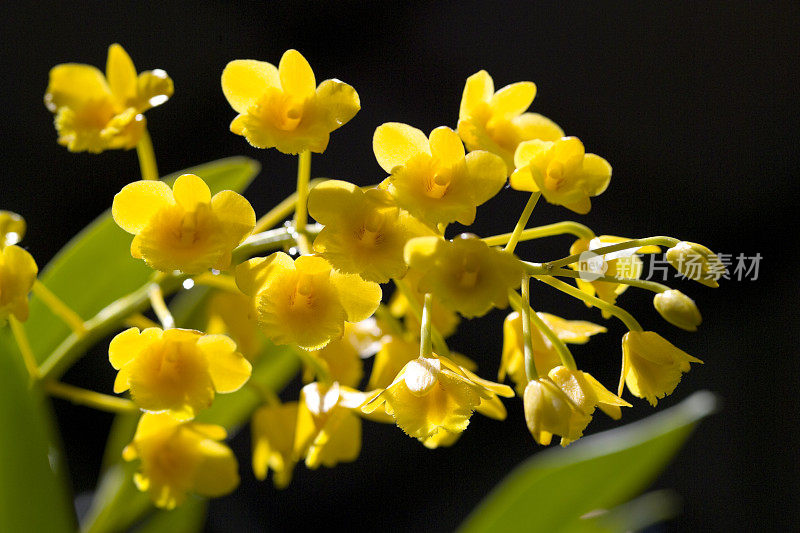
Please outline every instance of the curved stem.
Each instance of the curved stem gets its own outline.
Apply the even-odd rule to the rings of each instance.
[[[581,238],[590,239],[595,236],[591,229],[584,225],[573,221],[564,221],[562,222],[536,227],[523,230],[518,238],[519,242],[563,234],[571,234]],[[512,233],[506,233],[488,237],[482,239],[488,246],[497,246],[504,245],[510,241]]]
[[[75,333],[80,335],[85,334],[86,330],[83,319],[45,286],[38,278],[33,285],[33,292],[53,313],[64,321]]]
[[[561,268],[544,271],[541,265],[523,262],[523,266],[531,276],[544,275],[585,279],[588,281],[599,281],[613,283],[623,284],[651,291],[655,293],[661,293],[671,289],[668,286],[652,281],[603,275],[599,275],[593,272],[574,270]]]
[[[127,413],[138,412],[139,410],[135,403],[127,399],[115,397],[81,388],[55,381],[47,380],[43,385],[44,390],[52,396],[71,401],[72,403],[91,407],[99,410],[117,413]]]
[[[297,244],[295,237],[296,235],[291,228],[279,228],[252,235],[244,240],[232,253],[232,265],[235,265],[251,257],[263,252],[281,250]],[[322,226],[318,224],[306,226],[304,233],[310,236],[315,236],[322,230]]]
[[[141,175],[143,180],[158,180],[159,176],[152,141],[146,127],[143,130],[142,135],[136,146],[140,167]]]
[[[541,196],[541,192],[532,192],[515,227],[508,242],[506,244],[504,250],[510,253],[513,253],[521,235],[530,218],[532,212]]]
[[[613,315],[624,323],[629,330],[634,331],[644,331],[641,326],[630,313],[619,307],[587,294],[576,288],[560,280],[547,276],[533,276],[538,280],[572,296],[604,310]]]
[[[8,320],[14,337],[23,359],[25,366],[32,380],[36,380],[40,378],[40,373],[24,327],[14,315],[9,315]]]
[[[657,236],[641,239],[635,239],[620,243],[591,250],[592,253],[598,256],[617,251],[636,247],[637,248],[649,245],[659,245],[666,246],[671,248],[680,242],[678,239],[666,236]],[[561,259],[542,264],[551,269],[562,267],[579,261],[585,252],[578,254],[574,254]]]
[[[530,315],[530,322],[540,330],[556,349],[563,365],[572,370],[576,370],[577,368],[574,358],[566,345],[558,336],[538,315],[535,311],[531,310]],[[509,300],[513,308],[522,315],[522,298],[513,290],[509,290]]]
[[[531,331],[531,311],[529,295],[529,276],[523,276],[521,284],[521,292],[522,296],[521,309],[525,370],[528,381],[536,380],[539,378],[534,359]]]

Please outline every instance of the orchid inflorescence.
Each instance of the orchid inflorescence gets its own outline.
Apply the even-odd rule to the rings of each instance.
[[[672,392],[691,363],[701,363],[654,332],[646,331],[615,301],[630,286],[653,291],[655,309],[670,323],[693,332],[702,320],[692,299],[664,285],[640,279],[643,255],[667,248],[667,259],[683,275],[713,288],[720,273],[718,257],[702,245],[662,236],[633,239],[599,235],[578,222],[566,221],[525,229],[539,198],[584,215],[609,184],[612,166],[545,116],[527,111],[537,92],[533,82],[516,82],[496,91],[490,74],[482,70],[466,79],[456,129],[441,125],[428,134],[407,124],[389,122],[377,127],[372,140],[376,161],[387,175],[377,186],[363,187],[342,180],[310,180],[310,153],[324,153],[332,133],[352,119],[361,107],[356,89],[334,78],[318,84],[308,61],[296,50],[285,51],[277,66],[257,60],[232,60],[221,73],[222,91],[236,114],[229,129],[255,146],[298,155],[297,189],[292,199],[258,219],[247,199],[232,190],[213,195],[202,177],[186,173],[170,184],[160,181],[143,113],[173,96],[173,82],[162,69],[137,74],[129,55],[116,43],[110,47],[105,75],[91,65],[67,64],[53,67],[44,102],[54,114],[59,143],[76,152],[137,147],[143,180],[126,185],[113,199],[112,216],[119,227],[132,235],[131,260],[142,260],[155,271],[145,290],[158,324],[120,300],[113,324],[119,332],[109,344],[109,361],[117,371],[114,393],[129,393],[130,400],[53,384],[49,391],[106,410],[142,412],[137,429],[122,457],[141,462],[133,481],[161,508],[176,507],[192,492],[211,497],[229,493],[239,484],[238,466],[223,427],[194,420],[221,395],[252,385],[263,401],[252,414],[253,472],[262,480],[271,469],[276,487],[289,485],[296,462],[314,468],[355,460],[360,452],[362,420],[393,423],[428,448],[453,445],[476,412],[502,421],[507,413],[501,398],[521,397],[528,429],[537,443],[546,445],[558,434],[562,447],[581,437],[597,407],[615,420],[630,403],[622,398],[624,389],[652,404]],[[9,322],[32,378],[47,381],[49,365],[38,366],[20,324],[28,318],[28,292],[33,291],[81,337],[99,325],[84,321],[37,280],[37,264],[18,244],[26,227],[20,215],[0,211],[0,322]],[[621,320],[629,331],[622,337],[622,367],[616,394],[578,367],[567,345],[582,344],[607,329],[591,322],[566,319],[530,308],[530,278],[557,289]],[[478,376],[476,362],[449,349],[447,342],[461,321],[511,306],[505,322],[497,382]],[[465,233],[448,239],[449,224],[472,225],[479,207],[509,185],[531,195],[513,232],[483,238]],[[284,402],[252,372],[270,354],[269,345],[288,345],[302,361],[304,385],[297,400]],[[187,280],[211,287],[206,332],[178,328],[165,299]],[[514,254],[518,242],[565,234],[577,237],[566,256],[550,262],[531,262]],[[382,285],[393,284],[392,296],[384,303]],[[374,357],[368,377],[363,360]]]

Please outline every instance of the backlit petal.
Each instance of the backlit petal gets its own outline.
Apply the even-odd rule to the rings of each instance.
[[[109,47],[106,69],[106,76],[112,93],[117,101],[120,105],[127,106],[127,102],[135,99],[137,91],[137,74],[132,60],[123,47],[115,43]]]
[[[135,234],[141,232],[147,225],[155,214],[163,208],[174,204],[173,192],[166,183],[158,181],[143,181],[127,184],[120,192],[115,195],[112,206],[112,215],[116,223],[126,232]]]
[[[518,115],[525,111],[532,103],[536,94],[536,87],[534,83],[530,82],[517,82],[504,87],[494,94],[490,101],[490,105],[494,113],[507,116]]]
[[[285,52],[280,61],[278,69],[281,86],[284,92],[298,98],[308,98],[315,94],[316,87],[316,83],[314,74],[307,60],[296,50],[290,49]]]
[[[379,165],[389,174],[397,166],[403,165],[412,157],[420,153],[429,154],[431,153],[428,139],[422,131],[406,124],[400,123],[385,123],[377,128],[373,137],[373,149]]]

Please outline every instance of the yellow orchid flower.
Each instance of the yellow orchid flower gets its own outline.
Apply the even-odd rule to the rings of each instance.
[[[283,489],[287,487],[291,481],[294,467],[297,461],[294,455],[294,444],[298,410],[298,402],[290,402],[279,405],[264,405],[253,414],[251,425],[252,437],[252,466],[255,477],[260,480],[264,480],[269,470],[273,470],[273,482],[276,488]]]
[[[621,418],[621,407],[631,407],[631,404],[612,393],[588,373],[577,370],[571,370],[563,366],[558,366],[549,371],[548,378],[562,390],[579,410],[590,418],[596,407],[599,407],[602,411],[615,420]],[[564,441],[564,437],[562,437],[562,446],[569,443]]]
[[[442,438],[444,443],[452,443],[451,437],[441,436],[435,439],[430,438],[442,432],[453,434],[460,433],[466,429],[473,412],[478,411],[496,418],[504,418],[505,410],[500,402],[499,409],[494,401],[497,396],[511,397],[515,394],[509,387],[483,379],[446,358],[436,356],[416,358],[407,363],[387,388],[369,398],[361,407],[363,412],[372,413],[382,406],[387,414],[393,416],[398,426],[408,435],[416,438],[429,447],[434,447]]]
[[[192,492],[208,497],[218,497],[232,492],[239,484],[238,464],[234,454],[227,446],[219,442],[228,436],[222,426],[179,421],[166,414],[144,413],[140,420],[132,442],[124,448],[122,455],[126,461],[141,459],[139,470],[133,477],[138,490],[147,491],[155,506],[166,509],[173,509],[185,500],[187,492]]]
[[[378,284],[366,281],[356,274],[344,274],[333,269],[324,258],[316,256],[301,256],[295,261],[284,252],[277,252],[265,258],[255,258],[241,264],[236,269],[236,283],[243,292],[255,300],[258,322],[267,337],[277,344],[295,344],[308,350],[320,349],[332,340],[342,336],[345,322],[358,322],[367,318],[376,310],[381,298],[381,290]]]
[[[373,139],[373,149],[379,165],[390,175],[381,185],[395,197],[399,206],[432,227],[457,221],[465,225],[473,224],[476,214],[476,208],[497,194],[506,182],[505,165],[500,157],[485,151],[474,151],[467,155],[460,139],[454,131],[446,127],[435,128],[429,138],[420,130],[402,123],[385,123],[376,129]]]
[[[243,294],[229,291],[217,291],[209,298],[206,307],[208,319],[205,331],[209,334],[226,334],[234,340],[240,352],[252,363],[260,356],[265,341],[264,336],[260,334],[256,317],[256,312],[252,304],[252,300]]]
[[[177,270],[192,274],[201,272],[210,268],[225,270],[230,267],[232,250],[251,232],[255,225],[255,214],[247,199],[232,191],[221,191],[212,197],[209,188],[200,177],[190,174],[184,174],[177,179],[172,189],[166,183],[158,181],[139,181],[127,185],[113,198],[112,213],[115,222],[125,231],[135,235],[131,245],[131,255],[135,258],[142,259],[152,268],[166,272]]]
[[[507,374],[515,386],[517,393],[522,396],[528,383],[524,360],[524,343],[522,329],[522,319],[519,313],[513,311],[505,318],[503,328],[503,347],[502,356],[498,373],[498,381],[503,381]],[[536,313],[557,335],[563,342],[582,344],[588,341],[590,336],[608,331],[604,327],[585,321],[569,321],[548,313]],[[531,335],[534,360],[537,372],[541,376],[547,375],[550,370],[562,364],[561,360],[555,347],[533,323],[531,323]]]
[[[459,110],[458,133],[469,150],[487,150],[503,158],[509,173],[514,169],[514,154],[519,144],[524,141],[535,139],[546,141],[554,141],[564,136],[563,130],[551,120],[537,113],[525,112],[534,100],[536,93],[536,85],[531,82],[519,82],[508,85],[495,92],[493,78],[485,71],[481,70],[468,78],[465,85]]]
[[[0,250],[8,246],[16,244],[21,241],[25,234],[26,230],[26,223],[23,217],[10,211],[0,210]]]
[[[625,384],[634,396],[646,399],[652,406],[656,406],[657,400],[671,394],[679,382],[682,374],[690,370],[690,363],[702,363],[704,362],[677,348],[655,332],[647,331],[630,331],[624,335],[622,342],[623,360],[621,376],[617,394],[621,396]]]
[[[306,59],[297,50],[288,50],[283,55],[277,68],[270,63],[253,60],[233,60],[223,70],[221,81],[223,92],[230,105],[238,114],[231,124],[229,129],[235,134],[244,136],[251,145],[260,148],[276,148],[285,154],[297,154],[307,150],[318,153],[323,153],[329,142],[330,133],[348,122],[360,109],[360,100],[353,87],[336,79],[325,80],[317,87],[314,73]]]
[[[314,240],[314,250],[342,272],[358,274],[367,281],[386,283],[392,278],[402,278],[407,268],[403,255],[403,249],[407,241],[414,237],[434,234],[430,229],[396,205],[393,198],[387,191],[379,189],[362,189],[348,182],[332,180],[317,185],[310,193],[308,200],[308,213],[325,226]]]
[[[20,321],[26,321],[29,315],[28,294],[31,290],[37,278],[38,268],[32,256],[25,250],[15,245],[11,245],[4,248],[0,246],[0,325],[4,325],[11,314]]]
[[[405,249],[406,260],[411,267],[424,272],[418,284],[418,291],[424,293],[431,293],[446,306],[469,318],[484,315],[494,306],[502,308],[507,305],[508,290],[518,285],[522,276],[522,266],[513,254],[488,246],[474,235],[463,234],[450,242],[438,237],[419,237],[409,241]]]
[[[628,249],[601,255],[594,254],[593,250],[603,247],[632,240],[628,238],[608,235],[602,235],[591,239],[577,239],[569,249],[570,256],[585,253],[587,259],[571,265],[573,269],[589,272],[584,279],[576,277],[576,283],[579,289],[591,296],[595,296],[611,304],[615,304],[617,297],[627,290],[629,285],[619,283],[595,280],[591,280],[592,274],[612,276],[617,276],[630,279],[637,279],[641,276],[643,269],[643,263],[637,254],[644,253],[659,253],[660,247],[653,245]],[[603,309],[602,314],[604,318],[609,318],[610,314]],[[587,307],[593,307],[587,301]]]
[[[357,348],[352,342],[348,330],[354,327],[351,323],[345,323],[345,334],[340,338],[332,340],[321,349],[312,351],[312,355],[322,362],[328,371],[330,379],[348,387],[356,387],[360,382],[364,374],[363,361]],[[307,383],[314,380],[314,369],[306,365],[302,379]]]
[[[236,344],[229,338],[223,335],[207,335],[195,330],[148,328],[141,331],[134,327],[115,335],[109,346],[109,361],[118,372],[114,385],[114,393],[120,393],[130,389],[133,400],[143,410],[153,412],[167,412],[176,419],[185,420],[193,418],[197,412],[210,406],[216,393],[227,393],[237,391],[250,378],[252,366],[236,349]]]
[[[565,137],[555,141],[534,140],[522,142],[518,147],[514,156],[515,170],[510,177],[510,186],[517,190],[534,192],[539,190],[547,201],[553,204],[561,205],[579,214],[587,214],[591,208],[590,198],[603,193],[609,184],[611,175],[611,167],[605,159],[594,154],[586,154],[580,140],[574,137]]]
[[[680,291],[671,289],[655,295],[653,300],[654,306],[661,316],[670,323],[688,331],[696,331],[702,320],[701,315],[694,301]]]
[[[525,417],[528,428],[534,439],[540,445],[549,445],[554,434],[562,437],[561,444],[565,445],[581,437],[584,430],[592,418],[582,412],[569,397],[552,381],[547,377],[529,381],[524,391],[523,400]]]
[[[390,301],[389,308],[392,315],[398,318],[403,318],[405,329],[418,337],[420,329],[420,324],[416,313],[411,310],[411,306],[414,305],[421,309],[424,302],[424,293],[420,293],[418,289],[419,283],[423,276],[423,271],[410,267],[402,281],[408,285],[416,301],[410,304],[404,292],[398,290],[393,293]],[[460,322],[458,314],[444,306],[438,299],[433,299],[431,312],[432,324],[445,339],[454,334]]]
[[[338,384],[325,385],[315,382],[303,387],[300,394],[294,449],[294,457],[305,457],[305,463],[308,468],[315,469],[321,465],[332,467],[341,462],[352,462],[358,457],[361,447],[362,424],[358,414],[360,405],[367,399],[367,394]]]
[[[138,143],[145,126],[144,112],[167,101],[173,95],[173,82],[163,70],[145,71],[137,75],[133,62],[125,50],[118,44],[112,44],[109,48],[105,75],[94,66],[70,63],[57,65],[50,72],[45,98],[46,107],[55,114],[55,126],[59,135],[58,143],[75,152],[86,151],[97,153],[110,149],[131,149]]]

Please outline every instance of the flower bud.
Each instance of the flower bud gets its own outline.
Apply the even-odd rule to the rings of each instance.
[[[653,302],[656,309],[663,318],[670,323],[678,327],[688,331],[696,331],[702,320],[701,315],[693,300],[678,290],[669,290],[655,295]]]
[[[667,251],[666,256],[669,263],[683,275],[700,283],[713,288],[719,287],[717,281],[726,271],[725,267],[711,250],[699,244],[685,241],[681,241]]]
[[[523,398],[525,417],[528,428],[536,442],[542,445],[549,445],[554,434],[562,436],[562,440],[567,443],[578,439],[592,418],[580,411],[577,407],[563,391],[548,378],[529,381],[525,389]]]
[[[24,236],[26,228],[25,220],[18,214],[8,211],[0,210],[0,249],[18,243]]]

